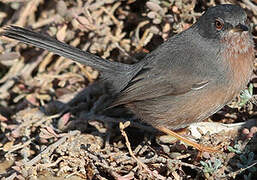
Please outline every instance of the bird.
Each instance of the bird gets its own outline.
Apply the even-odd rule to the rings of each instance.
[[[173,136],[183,141],[201,151],[207,151],[211,152],[216,151],[211,147],[207,147],[187,139],[175,132],[175,130],[182,129],[193,123],[202,121],[220,110],[245,88],[251,77],[253,71],[254,51],[254,45],[253,40],[247,20],[247,15],[242,7],[237,5],[227,4],[221,4],[207,9],[197,20],[191,27],[173,36],[168,39],[154,50],[146,55],[143,59],[133,64],[128,64],[107,60],[93,54],[81,50],[59,41],[47,35],[38,33],[31,30],[16,26],[9,26],[4,30],[3,35],[21,42],[41,48],[70,59],[85,65],[90,66],[100,72],[99,81],[108,84],[111,90],[113,99],[109,107],[124,105],[130,109],[139,118],[144,122],[163,132]]]

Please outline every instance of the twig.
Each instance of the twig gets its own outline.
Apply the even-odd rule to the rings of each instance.
[[[118,20],[113,14],[113,13],[115,10],[120,4],[120,2],[119,2],[117,3],[116,3],[114,7],[113,7],[111,11],[108,11],[105,7],[101,7],[101,8],[113,21],[117,26],[117,28],[118,26],[121,30],[123,28],[120,28],[122,25]]]
[[[139,165],[141,167],[148,173],[149,173],[150,177],[153,178],[155,177],[159,179],[164,179],[166,178],[158,174],[155,173],[157,172],[153,172],[143,163],[135,156],[131,148],[131,146],[127,135],[125,131],[123,130],[130,125],[130,121],[125,122],[124,125],[121,121],[119,125],[120,129],[121,132],[123,137],[124,137],[126,142],[125,143],[128,149],[130,154],[136,161]]]
[[[257,164],[257,160],[255,160],[252,164],[245,168],[242,168],[234,172],[232,172],[224,176],[222,176],[222,178],[227,177],[234,177],[239,174],[248,169],[256,165]]]
[[[31,166],[38,162],[41,158],[42,157],[46,154],[52,151],[58,147],[60,145],[66,141],[70,136],[74,136],[74,135],[78,134],[79,131],[71,131],[71,132],[57,141],[51,145],[47,147],[44,151],[39,154],[31,160],[27,162],[24,163],[25,166]]]
[[[22,144],[23,143],[16,144],[18,145],[13,146],[11,150],[9,150],[7,154],[9,154],[17,150],[25,147],[29,145],[34,139],[33,137],[32,139],[30,139],[24,143]]]
[[[50,24],[54,22],[56,22],[60,19],[61,19],[60,15],[58,14],[55,15],[50,17],[46,19],[41,20],[33,24],[32,23],[32,28],[35,29],[37,29],[43,26]]]
[[[190,167],[191,169],[198,170],[202,171],[202,168],[194,165],[192,164],[187,163],[183,162],[180,160],[178,160],[170,159],[170,161],[176,164],[178,164],[182,166]]]
[[[15,24],[19,26],[24,26],[26,24],[27,18],[27,17],[35,12],[41,1],[42,0],[31,0],[33,1],[28,1],[28,3],[27,3],[19,17],[18,21]]]
[[[251,1],[247,0],[242,0],[243,4],[244,2],[246,6],[248,6],[249,9],[256,15],[257,15],[257,10],[256,5],[254,5]]]

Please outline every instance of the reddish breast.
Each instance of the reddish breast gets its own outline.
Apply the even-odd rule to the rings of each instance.
[[[228,65],[229,69],[228,70],[232,72],[231,76],[230,90],[234,92],[230,94],[234,96],[237,95],[240,90],[244,88],[249,81],[252,73],[253,71],[253,62],[255,57],[254,53],[254,45],[253,41],[248,32],[236,33],[232,33],[232,32],[221,41],[225,43],[225,47],[226,47],[223,53],[225,54],[226,59],[229,64]]]

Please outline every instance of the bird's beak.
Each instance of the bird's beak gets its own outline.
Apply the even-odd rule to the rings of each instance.
[[[248,31],[249,29],[247,25],[244,25],[239,23],[239,24],[230,30],[232,32],[239,32]]]

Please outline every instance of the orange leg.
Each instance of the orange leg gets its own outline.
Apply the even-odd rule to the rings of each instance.
[[[187,144],[194,147],[195,148],[201,152],[199,153],[206,152],[221,152],[217,149],[221,148],[219,146],[217,147],[207,147],[199,144],[184,137],[175,132],[168,129],[164,127],[157,127],[157,129],[163,132],[180,140],[181,141],[182,141]]]

